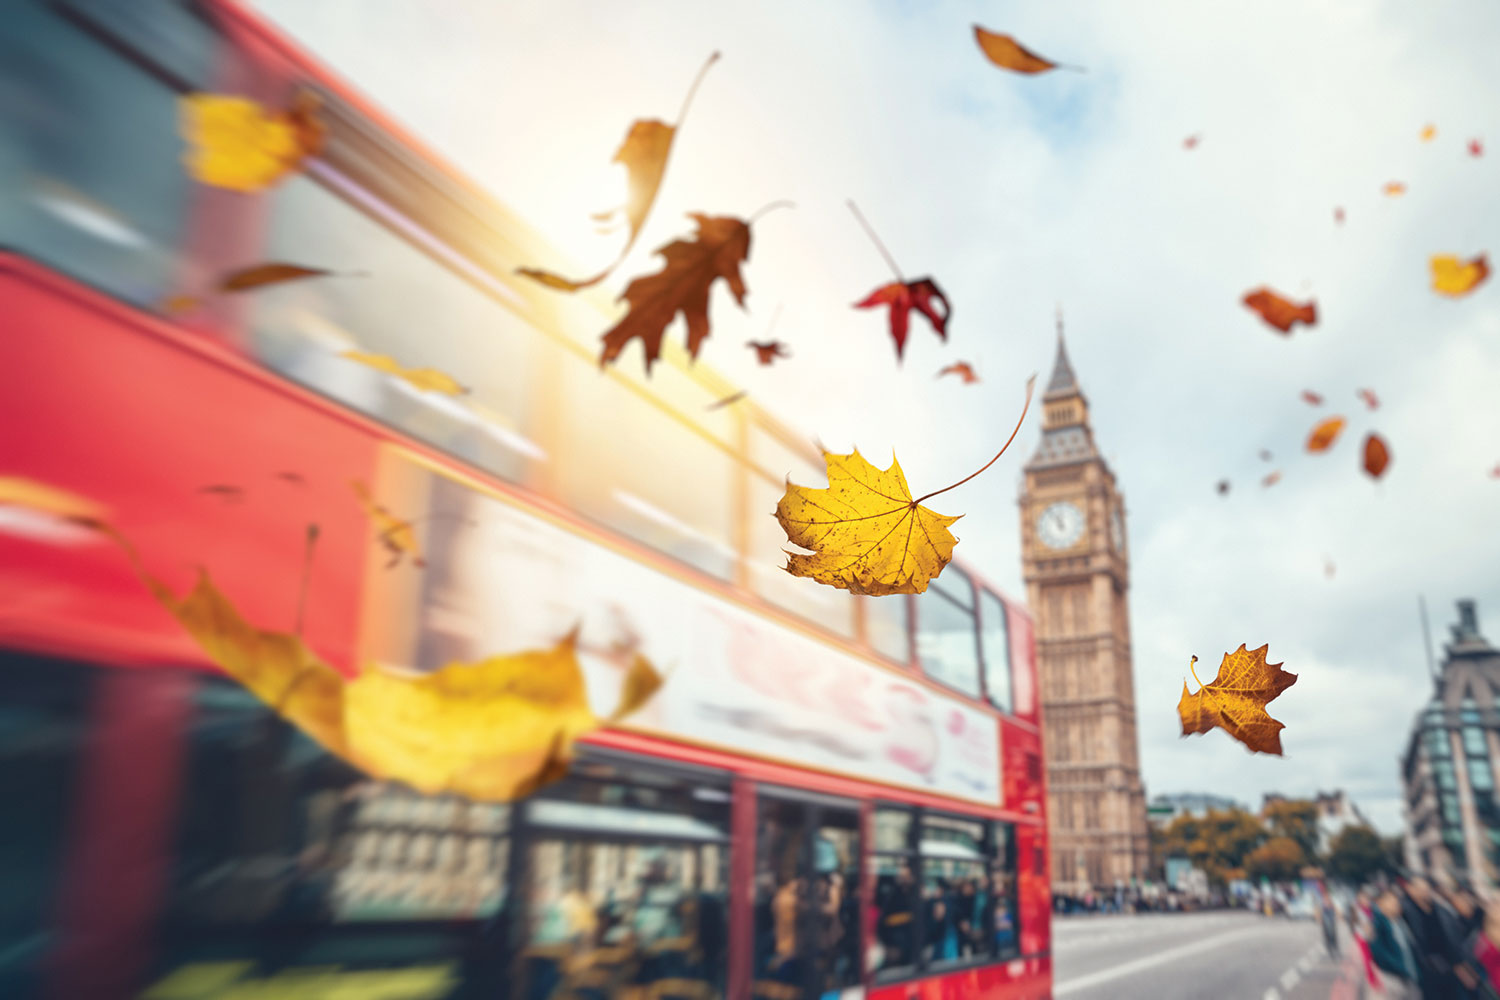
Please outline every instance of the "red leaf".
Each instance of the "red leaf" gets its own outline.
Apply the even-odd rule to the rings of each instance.
[[[1341,207],[1335,207],[1334,212],[1334,219],[1336,223],[1342,225],[1345,220],[1345,210]]]
[[[1379,408],[1379,400],[1375,392],[1370,389],[1362,388],[1357,390],[1357,394],[1365,403],[1370,410],[1375,410]]]
[[[1302,399],[1309,404],[1315,406],[1321,405],[1324,401],[1323,397],[1319,394],[1310,390],[1304,390],[1301,394]]]
[[[1201,140],[1201,135],[1197,134],[1193,134],[1183,140],[1183,147],[1187,150],[1195,149]]]
[[[968,384],[978,382],[979,378],[969,363],[961,361],[949,365],[940,370],[937,374],[938,378],[950,374],[958,374],[962,379],[963,383]]]
[[[940,339],[946,340],[946,325],[951,315],[951,307],[945,295],[932,278],[925,277],[911,282],[893,282],[878,288],[864,299],[854,304],[856,308],[872,308],[883,305],[889,306],[889,323],[891,335],[895,343],[898,360],[902,359],[909,328],[909,313],[914,307],[927,318]],[[942,302],[943,309],[940,314],[935,307],[935,302]]]
[[[746,345],[756,352],[759,364],[763,365],[771,365],[776,358],[789,358],[790,354],[785,344],[778,340],[764,342],[748,341]]]
[[[1468,146],[1468,150],[1471,156],[1475,157],[1479,157],[1483,155],[1484,150],[1482,142],[1477,137],[1469,141]]]
[[[1387,468],[1390,460],[1390,454],[1387,446],[1384,441],[1379,435],[1372,432],[1367,435],[1364,446],[1364,469],[1372,478],[1379,479]]]
[[[1281,472],[1278,470],[1272,472],[1265,477],[1262,482],[1263,487],[1269,487],[1276,484],[1281,479]]]
[[[1242,301],[1248,307],[1255,311],[1271,326],[1284,333],[1290,333],[1292,327],[1297,321],[1309,326],[1315,325],[1317,321],[1316,302],[1311,300],[1303,304],[1297,304],[1263,287],[1246,294]]]

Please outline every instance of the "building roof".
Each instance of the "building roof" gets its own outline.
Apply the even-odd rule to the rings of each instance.
[[[1057,333],[1057,350],[1052,373],[1043,399],[1057,398],[1081,393],[1066,350],[1061,317],[1059,313]]]

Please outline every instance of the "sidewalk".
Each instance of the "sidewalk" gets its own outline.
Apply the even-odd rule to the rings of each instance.
[[[1363,964],[1358,948],[1345,926],[1340,926],[1340,952],[1336,959],[1328,955],[1321,939],[1281,974],[1277,985],[1267,990],[1261,1000],[1365,1000],[1379,995],[1368,990],[1364,977]]]

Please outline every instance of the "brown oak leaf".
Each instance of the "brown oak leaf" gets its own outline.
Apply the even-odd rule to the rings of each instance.
[[[1268,664],[1267,657],[1268,644],[1249,652],[1243,643],[1235,652],[1224,654],[1217,677],[1205,686],[1192,672],[1201,689],[1191,694],[1185,681],[1178,708],[1184,736],[1203,733],[1220,727],[1254,752],[1282,755],[1280,732],[1285,725],[1269,716],[1265,706],[1297,681],[1297,675],[1281,670],[1282,664]],[[1198,661],[1195,655],[1189,669]]]

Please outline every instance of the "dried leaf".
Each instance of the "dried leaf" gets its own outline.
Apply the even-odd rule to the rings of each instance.
[[[1334,212],[1334,221],[1341,226],[1345,221],[1346,216],[1345,211],[1342,207],[1335,207]]]
[[[1217,483],[1216,488],[1217,491],[1221,496],[1230,494],[1231,485],[1229,480],[1221,480]]]
[[[1347,423],[1342,416],[1334,416],[1321,421],[1312,431],[1306,443],[1306,449],[1310,452],[1320,452],[1328,450],[1337,438]]]
[[[1470,140],[1467,147],[1470,155],[1474,157],[1479,157],[1483,155],[1484,149],[1481,139],[1475,138]]]
[[[981,381],[968,362],[959,361],[949,365],[941,369],[936,376],[940,378],[949,374],[955,374],[961,377],[964,384],[970,384]]]
[[[1418,136],[1422,142],[1429,142],[1434,139],[1437,133],[1436,125],[1428,124],[1424,126]]]
[[[631,339],[639,338],[643,345],[647,374],[659,356],[665,328],[680,310],[685,317],[688,333],[687,344],[690,355],[696,359],[702,343],[711,333],[708,316],[709,290],[715,280],[723,277],[739,305],[743,306],[747,291],[739,267],[748,258],[751,234],[748,224],[736,218],[691,214],[699,229],[693,241],[677,240],[658,250],[666,262],[660,272],[631,281],[621,298],[630,303],[629,313],[604,335],[600,365],[614,361]]]
[[[909,314],[914,307],[925,316],[940,339],[946,340],[946,325],[951,316],[951,307],[944,293],[932,278],[926,277],[910,282],[896,281],[880,287],[860,302],[855,303],[855,308],[872,308],[884,305],[889,306],[889,327],[899,361],[902,357],[909,330]],[[940,302],[943,308],[940,314],[935,307],[935,302]]]
[[[1282,473],[1278,470],[1274,470],[1262,479],[1262,487],[1269,487],[1274,485],[1280,481]]]
[[[452,376],[433,368],[406,369],[389,356],[355,351],[345,351],[339,356],[397,377],[420,390],[435,392],[451,396],[463,395],[471,391],[456,381]]]
[[[244,498],[244,490],[239,486],[228,484],[212,484],[199,488],[198,493],[217,496],[231,503],[241,503]]]
[[[0,477],[0,507],[16,507],[66,520],[89,522],[101,522],[108,516],[108,508],[83,496],[50,484],[22,477]]]
[[[1299,305],[1266,288],[1262,287],[1246,294],[1242,302],[1256,312],[1270,325],[1283,333],[1289,333],[1293,325],[1298,322],[1311,326],[1317,323],[1317,313],[1315,300]]]
[[[949,563],[957,540],[947,528],[961,517],[941,515],[924,506],[920,502],[963,484],[986,470],[1005,453],[1024,420],[1034,388],[1035,375],[1026,386],[1026,403],[1011,438],[984,467],[959,482],[914,500],[896,458],[887,470],[878,470],[855,451],[844,456],[823,451],[829,486],[825,490],[794,485],[789,479],[774,514],[792,544],[811,550],[811,554],[787,552],[786,572],[858,594],[876,596],[925,592],[929,583]]]
[[[199,298],[188,295],[172,295],[161,300],[157,305],[157,310],[170,316],[183,315],[199,308],[202,304]]]
[[[1281,670],[1282,664],[1268,664],[1266,656],[1268,644],[1249,652],[1244,643],[1234,653],[1225,653],[1216,679],[1190,695],[1186,681],[1178,707],[1184,736],[1207,732],[1216,727],[1221,728],[1254,752],[1282,755],[1280,734],[1283,724],[1269,716],[1265,706],[1297,681],[1297,675]]]
[[[319,100],[309,92],[303,92],[287,112],[271,112],[251,99],[199,92],[179,98],[180,128],[190,147],[184,160],[191,175],[201,183],[245,193],[263,191],[297,168],[306,157],[315,156],[321,150],[325,129],[316,116]]]
[[[1183,140],[1183,147],[1187,150],[1191,150],[1195,149],[1201,140],[1200,134],[1193,134]]]
[[[1329,558],[1325,556],[1324,559],[1324,566],[1325,576],[1331,580],[1334,576],[1336,571],[1336,567],[1333,561]]]
[[[1367,406],[1372,411],[1378,409],[1380,404],[1379,398],[1373,390],[1365,388],[1357,389],[1356,394]]]
[[[1363,458],[1363,465],[1365,470],[1372,478],[1379,479],[1385,471],[1390,461],[1390,455],[1388,447],[1383,439],[1377,434],[1372,432],[1367,435],[1364,445]]]
[[[218,287],[220,291],[233,292],[250,290],[269,285],[332,275],[334,271],[280,262],[272,262],[253,266],[229,273],[220,280]]]
[[[664,679],[644,656],[637,654],[633,657],[622,684],[619,703],[610,717],[610,721],[617,721],[634,713],[644,706],[663,685]]]
[[[1500,462],[1490,470],[1489,476],[1492,478],[1500,479]]]
[[[293,485],[302,486],[306,486],[306,480],[300,473],[293,471],[284,471],[276,473],[276,478]]]
[[[376,539],[392,557],[386,568],[394,568],[405,556],[410,555],[413,565],[420,568],[425,566],[414,525],[409,521],[397,517],[384,506],[375,501],[364,483],[355,480],[351,486],[367,514],[379,530]]]
[[[997,67],[1024,74],[1037,74],[1057,68],[1058,64],[1044,58],[1023,46],[1011,36],[989,31],[976,24],[974,30],[976,40],[985,57]]]
[[[1434,255],[1430,260],[1433,291],[1452,297],[1459,297],[1470,293],[1489,276],[1489,268],[1486,254],[1482,253],[1466,262],[1455,255]]]
[[[1310,405],[1317,406],[1321,405],[1324,401],[1323,397],[1319,394],[1310,390],[1304,390],[1301,394],[1301,398]]]
[[[518,268],[516,272],[558,290],[572,292],[591,286],[602,280],[626,257],[636,241],[660,189],[675,137],[698,86],[709,67],[719,59],[720,53],[716,51],[709,57],[692,85],[676,122],[670,125],[656,119],[640,119],[633,122],[611,162],[623,165],[627,172],[627,195],[625,204],[617,209],[592,215],[597,222],[606,223],[617,213],[622,215],[629,229],[628,239],[616,259],[597,275],[581,280],[572,280],[540,269]]]
[[[767,342],[748,341],[746,345],[755,351],[760,365],[769,365],[779,358],[784,359],[790,357],[790,353],[787,349],[785,344],[778,340],[765,341]]]
[[[720,399],[709,405],[706,409],[711,411],[725,407],[739,401],[748,395],[748,390],[742,390]]]
[[[1398,197],[1405,194],[1407,190],[1407,186],[1402,182],[1396,181],[1392,181],[1385,184],[1382,189],[1384,194],[1391,197]]]
[[[1262,461],[1271,461],[1273,457],[1272,453],[1269,450],[1263,449],[1259,451],[1258,456]]]

